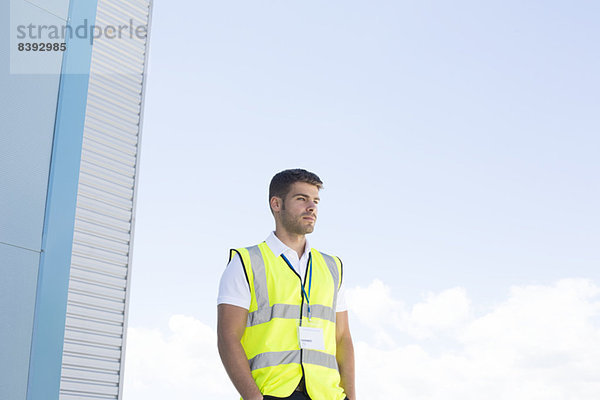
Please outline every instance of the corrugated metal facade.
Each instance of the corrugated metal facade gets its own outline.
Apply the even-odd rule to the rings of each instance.
[[[70,276],[60,391],[60,399],[121,399],[130,271],[130,255],[133,231],[139,143],[147,51],[147,37],[140,38],[133,32],[123,30],[120,38],[100,37],[94,41],[89,84],[80,173]],[[96,25],[104,29],[110,26],[149,27],[152,1],[138,0],[98,0]]]

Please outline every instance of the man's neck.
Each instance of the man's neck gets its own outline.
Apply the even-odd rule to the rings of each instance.
[[[276,237],[283,243],[291,249],[297,252],[299,258],[301,258],[305,250],[306,240],[305,235],[291,234],[281,229],[276,229],[275,232]]]

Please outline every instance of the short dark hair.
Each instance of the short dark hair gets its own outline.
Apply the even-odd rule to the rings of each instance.
[[[291,185],[298,182],[305,182],[317,186],[319,190],[323,188],[323,183],[317,175],[303,169],[289,169],[277,173],[271,180],[269,188],[269,201],[274,196],[284,199],[290,190]]]

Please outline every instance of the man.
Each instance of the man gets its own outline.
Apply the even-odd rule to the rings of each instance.
[[[301,169],[281,171],[273,177],[269,189],[269,203],[275,222],[275,231],[263,242],[255,246],[230,251],[230,260],[221,280],[218,301],[218,349],[225,368],[234,385],[244,400],[276,399],[355,400],[354,377],[354,351],[348,324],[348,316],[342,286],[342,264],[339,259],[310,248],[305,235],[313,232],[317,217],[317,210],[322,182],[316,174]]]

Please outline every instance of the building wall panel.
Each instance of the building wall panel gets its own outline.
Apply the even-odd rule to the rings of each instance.
[[[122,390],[123,359],[124,355],[132,239],[134,223],[135,194],[139,151],[139,134],[143,106],[144,72],[146,67],[147,39],[134,36],[130,38],[110,39],[102,37],[94,42],[92,57],[80,170],[67,310],[60,395],[60,399],[118,399]],[[148,26],[152,2],[140,0],[125,1],[99,0],[95,24],[103,28],[109,25]]]

